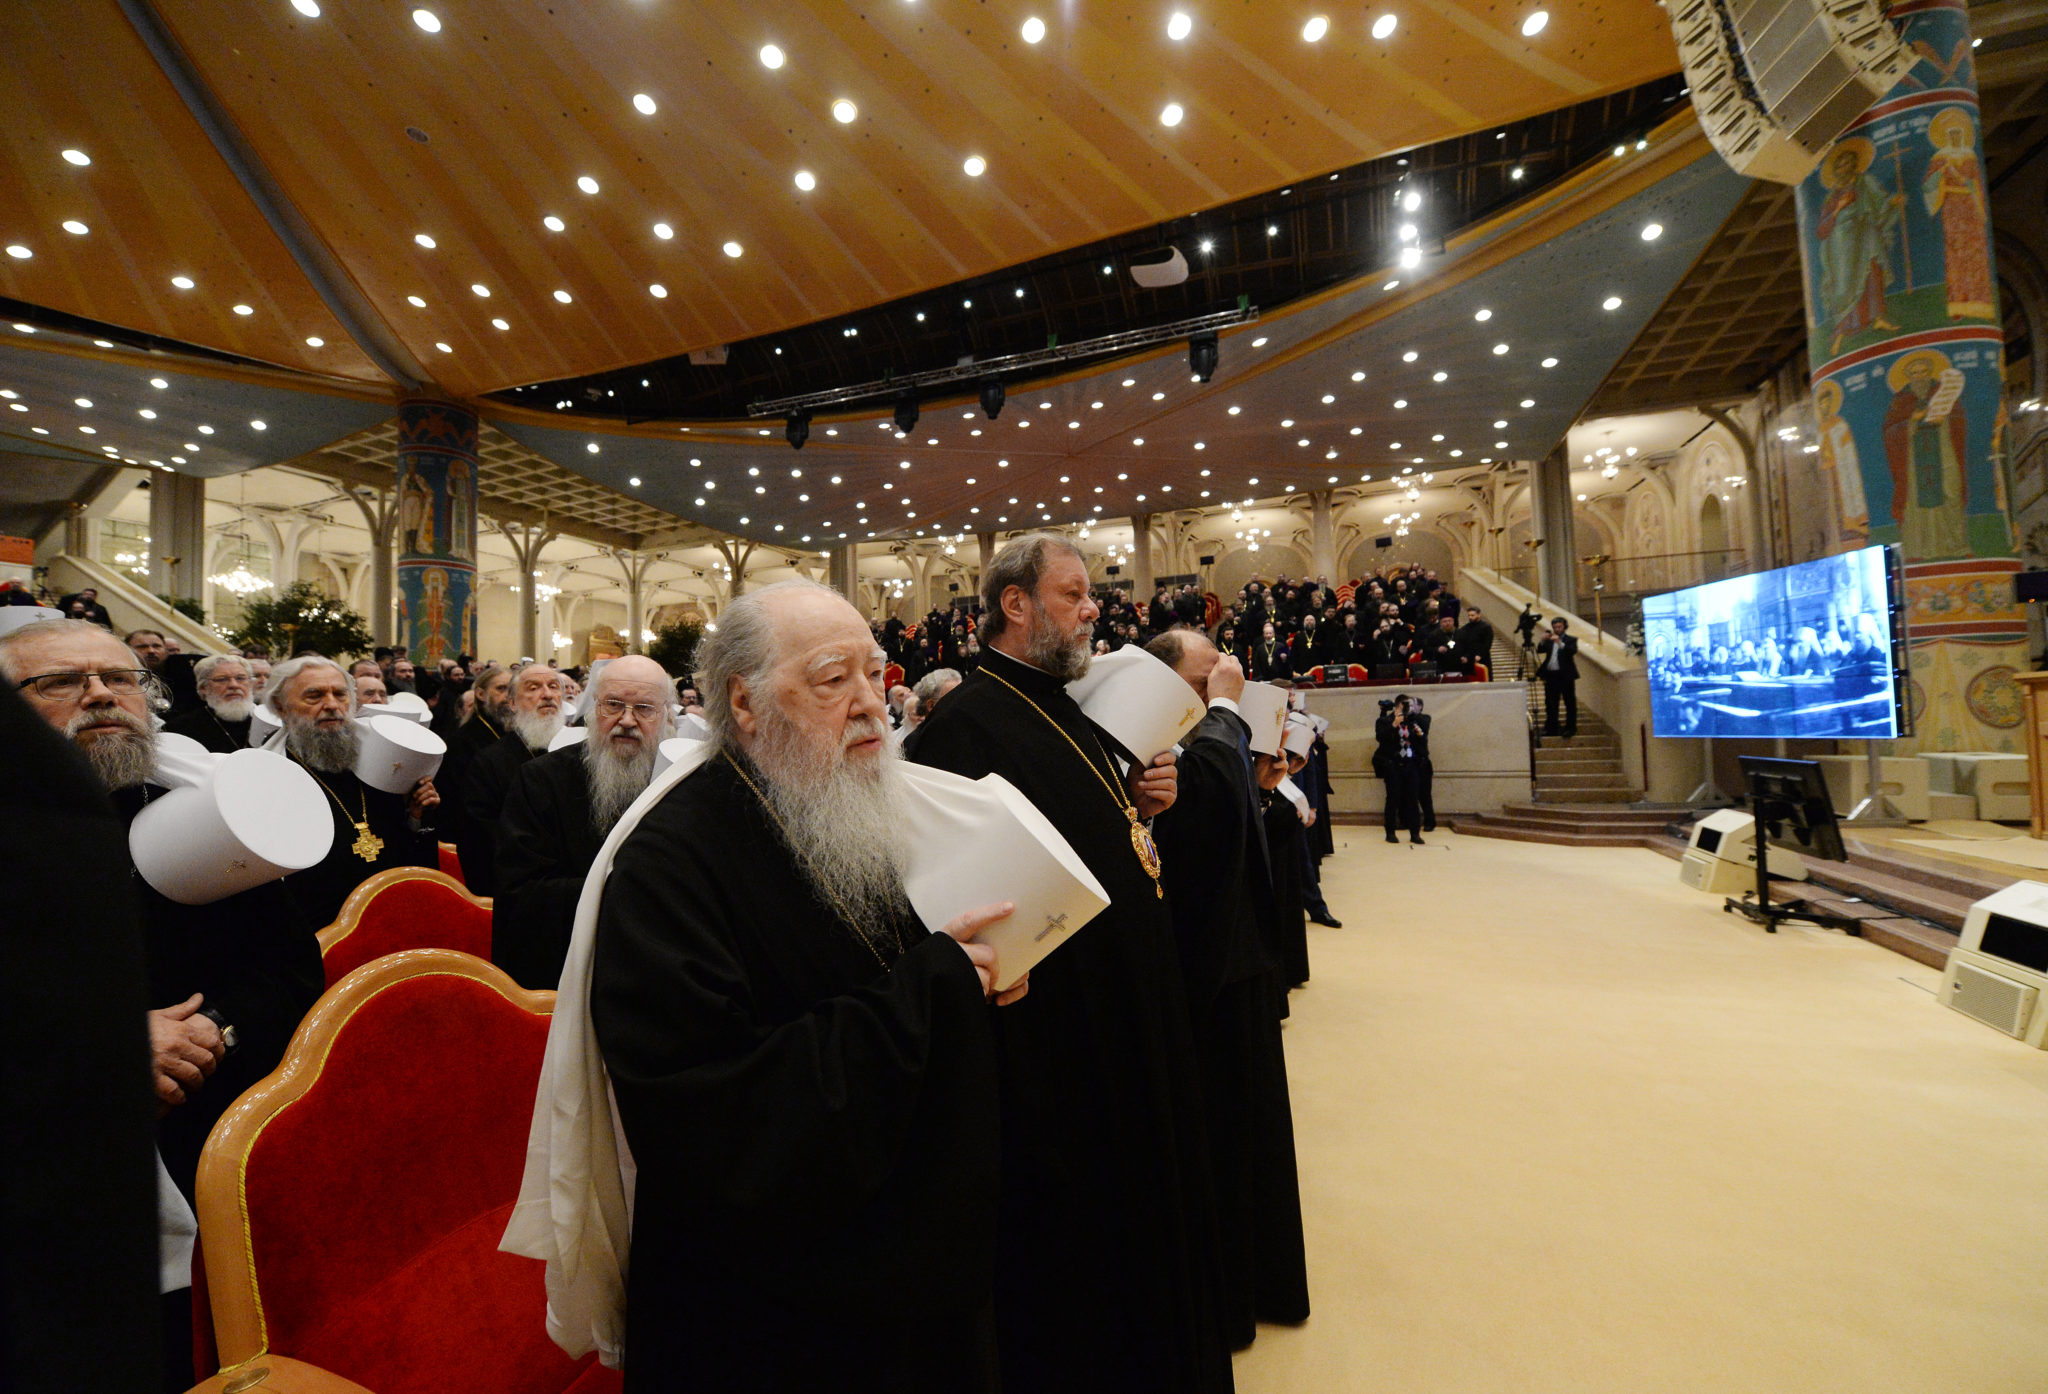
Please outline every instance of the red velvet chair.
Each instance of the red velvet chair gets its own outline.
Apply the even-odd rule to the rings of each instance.
[[[439,842],[437,846],[439,868],[444,874],[466,886],[466,878],[462,871],[458,851],[453,843]]]
[[[620,1388],[617,1374],[563,1354],[546,1335],[543,1265],[496,1248],[519,1191],[531,1114],[555,994],[522,990],[497,968],[466,954],[433,948],[381,957],[331,988],[302,1023],[279,1069],[242,1097],[215,1128],[201,1160],[197,1197],[212,1323],[224,1372],[294,1362],[289,1388],[322,1394],[360,1388],[379,1394],[606,1394]]]
[[[900,664],[890,663],[884,666],[884,691],[904,683],[905,671]]]
[[[462,884],[440,872],[422,868],[395,868],[374,875],[351,892],[335,922],[318,933],[327,983],[330,988],[349,973],[380,956],[406,950],[429,948],[452,949],[490,961],[492,900],[474,896]]]
[[[1368,669],[1363,665],[1352,663],[1346,666],[1349,679],[1352,683],[1359,683],[1367,681],[1370,676]]]

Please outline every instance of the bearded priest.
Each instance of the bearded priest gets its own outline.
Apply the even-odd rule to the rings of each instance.
[[[323,862],[285,878],[286,884],[312,924],[323,927],[333,923],[350,892],[375,873],[398,866],[438,866],[437,838],[421,823],[440,802],[431,779],[420,779],[406,797],[387,793],[360,782],[354,773],[362,737],[355,723],[353,680],[335,661],[309,653],[275,666],[264,699],[283,724],[283,753],[307,769],[325,792],[334,818],[334,841]]]
[[[225,755],[248,747],[252,717],[252,677],[247,660],[235,654],[219,654],[201,659],[192,670],[200,705],[167,723],[165,730],[197,741],[208,750]]]
[[[1125,773],[1114,740],[1089,721],[1065,689],[1088,668],[1096,606],[1080,551],[1062,537],[1039,533],[1011,540],[990,560],[982,583],[982,663],[905,741],[907,758],[972,778],[1000,773],[1052,822],[1110,894],[1111,905],[1036,969],[1029,1001],[998,1017],[1003,1113],[1003,1207],[996,1297],[1005,1394],[1159,1391],[1196,1394],[1233,1387],[1228,1342],[1220,1324],[1217,1238],[1196,1057],[1158,858],[1145,823],[1173,803],[1176,785],[1172,754]]]
[[[1012,908],[988,905],[928,934],[907,903],[896,851],[906,805],[885,718],[881,652],[861,615],[833,592],[805,580],[752,590],[729,605],[698,655],[711,743],[703,762],[639,811],[601,881],[589,991],[590,1016],[637,1173],[626,1296],[626,1391],[890,1391],[894,1394],[962,1394],[995,1389],[991,1305],[997,1190],[997,1085],[990,993],[998,967],[993,949],[967,941]]]
[[[513,677],[505,713],[507,729],[504,736],[478,753],[462,775],[462,808],[456,841],[467,888],[477,896],[494,896],[497,888],[495,856],[499,823],[508,791],[523,766],[546,752],[567,721],[562,675],[545,663],[530,663]]]
[[[583,742],[535,757],[520,768],[504,801],[493,844],[496,887],[492,918],[492,959],[525,988],[554,990],[560,979],[584,879],[613,825],[651,781],[658,744],[674,733],[673,690],[666,672],[650,658],[633,654],[609,661],[592,680],[591,732]]]

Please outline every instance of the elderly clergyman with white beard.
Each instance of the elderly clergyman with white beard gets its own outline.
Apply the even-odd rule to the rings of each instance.
[[[590,733],[583,742],[533,758],[518,770],[498,820],[493,857],[496,875],[491,958],[525,988],[553,990],[559,981],[585,876],[614,824],[652,779],[657,746],[674,733],[672,687],[665,671],[652,659],[636,655],[610,660],[593,680]]]
[[[170,900],[145,883],[123,858],[123,866],[74,866],[78,876],[117,876],[132,884],[144,927],[155,1087],[160,1114],[158,1146],[169,1175],[189,1200],[201,1148],[213,1124],[241,1092],[276,1067],[297,1024],[325,985],[314,931],[280,881],[271,882],[208,904],[190,907]],[[111,796],[124,827],[167,788],[156,780],[156,734],[150,715],[151,682],[131,650],[106,630],[81,620],[63,619],[26,625],[0,639],[0,675],[18,684],[30,707],[79,748]],[[61,926],[12,926],[11,932],[62,932]]]
[[[993,950],[966,941],[1012,908],[992,905],[928,934],[906,902],[895,849],[903,802],[881,681],[884,658],[865,622],[841,597],[811,582],[785,582],[745,594],[724,611],[698,656],[711,735],[705,761],[644,810],[615,853],[598,910],[588,1005],[637,1176],[626,1312],[626,1390],[877,1391],[930,1394],[994,1389],[991,1294],[998,1166]]]
[[[248,747],[251,723],[253,680],[248,662],[238,655],[224,654],[205,657],[194,666],[193,675],[201,705],[166,724],[165,730],[197,740],[204,748],[224,755]]]
[[[497,832],[507,793],[523,766],[545,753],[566,722],[565,690],[561,675],[545,663],[530,663],[513,676],[504,713],[507,730],[501,738],[480,752],[461,775],[462,807],[456,840],[466,885],[477,896],[495,896],[497,888],[495,856]]]
[[[286,877],[286,885],[316,927],[332,923],[350,892],[375,873],[399,866],[437,867],[437,838],[422,825],[440,801],[431,779],[421,779],[406,797],[387,793],[360,782],[354,772],[362,737],[355,723],[353,680],[336,662],[316,655],[304,655],[275,666],[265,701],[283,723],[283,753],[304,767],[323,789],[334,821],[334,840],[323,862]]]

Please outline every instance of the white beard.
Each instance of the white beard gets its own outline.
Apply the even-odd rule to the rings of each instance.
[[[642,741],[631,755],[621,755],[610,740],[601,740],[594,731],[583,743],[583,757],[590,797],[592,823],[600,833],[607,834],[626,810],[651,781],[656,751],[654,743]]]
[[[286,717],[286,742],[291,754],[309,767],[327,773],[353,772],[360,751],[361,734],[353,720],[345,720],[333,728],[322,728],[312,721],[297,717]]]
[[[770,703],[763,712],[759,734],[749,755],[762,780],[765,794],[799,864],[827,904],[841,909],[853,919],[853,927],[878,946],[897,947],[883,926],[907,908],[896,840],[906,810],[896,745],[878,722],[860,716],[849,721],[843,742],[835,746],[812,736]],[[848,744],[874,737],[883,738],[883,753],[872,762],[853,763],[846,754]]]
[[[558,733],[563,729],[567,714],[559,707],[554,714],[546,716],[516,708],[509,715],[509,725],[531,751],[544,752]]]
[[[224,722],[240,722],[250,720],[253,703],[247,697],[217,701],[210,697],[205,697],[205,702],[214,715]]]
[[[111,792],[144,783],[155,770],[155,728],[149,721],[108,702],[102,704],[83,707],[67,724],[64,735],[75,741],[78,732],[86,726],[107,719],[119,722],[125,729],[119,735],[102,733],[80,748],[96,774]]]
[[[1092,660],[1092,626],[1083,624],[1070,633],[1062,634],[1056,629],[1045,609],[1034,600],[1034,624],[1026,645],[1025,662],[1065,682],[1072,682],[1085,675]]]

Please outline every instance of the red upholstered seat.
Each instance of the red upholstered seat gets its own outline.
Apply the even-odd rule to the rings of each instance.
[[[1353,663],[1346,666],[1349,680],[1354,683],[1365,682],[1370,677],[1367,668],[1363,665]]]
[[[471,956],[444,949],[382,956],[329,990],[301,1025],[280,1069],[244,1096],[216,1127],[201,1162],[198,1201],[213,1322],[223,1368],[278,1355],[307,1363],[384,1394],[601,1394],[619,1388],[616,1376],[565,1356],[546,1335],[542,1265],[496,1249],[521,1181],[529,1123],[554,994],[523,991],[499,970]]]
[[[373,875],[350,894],[335,922],[319,933],[327,984],[331,987],[357,968],[382,955],[419,948],[454,949],[489,961],[491,950],[491,899],[476,897],[450,876],[424,868],[395,868]]]
[[[900,664],[890,663],[885,666],[884,673],[884,682],[885,690],[904,684],[905,671]]]
[[[466,878],[463,874],[458,853],[454,844],[441,842],[437,844],[439,869],[447,876],[466,886]]]
[[[1476,682],[1490,682],[1490,668],[1485,662],[1474,662],[1472,676]]]

